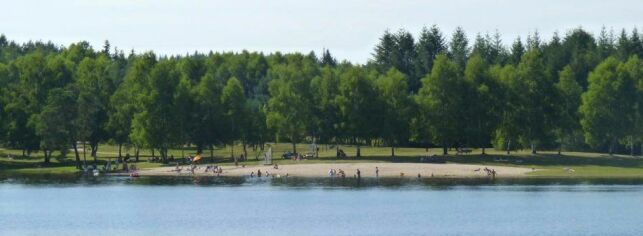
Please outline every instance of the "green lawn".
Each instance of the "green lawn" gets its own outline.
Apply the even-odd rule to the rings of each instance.
[[[491,149],[486,150],[487,155],[482,155],[480,150],[474,150],[471,154],[463,155],[455,155],[454,151],[448,156],[442,156],[440,148],[431,149],[427,150],[423,148],[396,148],[396,157],[390,157],[390,147],[361,147],[362,158],[335,159],[335,149],[328,145],[320,145],[320,158],[298,162],[280,159],[283,152],[292,150],[292,145],[287,143],[269,144],[273,149],[273,162],[280,164],[335,163],[352,162],[419,162],[421,157],[429,155],[437,155],[449,163],[516,166],[540,169],[530,174],[535,177],[624,177],[643,178],[643,158],[620,155],[611,156],[598,153],[568,152],[560,156],[555,152],[545,151],[533,156],[528,150],[515,152],[508,155],[504,152]],[[50,164],[44,165],[42,153],[32,153],[31,157],[20,157],[21,151],[15,150],[0,149],[0,172],[13,173],[38,173],[59,174],[72,173],[76,172],[73,152],[68,153],[66,157],[61,157],[55,152]],[[210,157],[209,150],[205,151],[203,161],[208,162],[216,162],[223,165],[232,165],[231,153],[233,149],[229,146],[214,149],[214,158]],[[118,147],[111,145],[100,145],[98,152],[98,164],[102,165],[107,159],[113,159],[118,156]],[[141,159],[136,165],[140,168],[149,168],[161,166],[163,164],[146,162],[151,153],[150,149],[140,151]],[[250,165],[262,163],[263,151],[248,149],[248,160],[245,164]],[[197,152],[194,148],[186,148],[182,150],[175,149],[169,150],[169,154],[177,158],[182,155],[193,155]],[[339,147],[350,157],[354,156],[356,152],[356,146],[343,145]],[[298,144],[296,149],[301,153],[309,152],[309,144]],[[233,148],[236,157],[242,153],[242,147],[238,145]],[[123,156],[127,153],[133,156],[135,150],[123,148]],[[93,159],[87,152],[87,163],[92,165]],[[9,154],[14,158],[8,158]]]

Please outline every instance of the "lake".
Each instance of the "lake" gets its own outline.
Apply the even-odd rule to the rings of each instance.
[[[184,178],[174,177],[152,178],[102,177],[98,178],[73,176],[67,177],[38,176],[32,177],[5,177],[0,177],[0,235],[215,235],[508,235],[641,235],[643,223],[643,182],[639,180],[518,179],[514,180],[458,180],[366,179],[360,180],[304,179]]]

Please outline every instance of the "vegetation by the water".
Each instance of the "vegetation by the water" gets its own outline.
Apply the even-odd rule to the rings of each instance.
[[[372,60],[363,65],[337,61],[326,49],[320,58],[313,54],[214,53],[159,57],[152,52],[126,54],[121,50],[112,49],[108,42],[98,51],[84,41],[63,47],[51,43],[31,42],[20,45],[0,35],[0,146],[18,150],[18,160],[5,161],[1,168],[14,169],[32,165],[51,166],[64,173],[72,163],[79,170],[86,152],[91,160],[121,153],[123,147],[132,147],[131,155],[138,157],[152,149],[166,165],[172,155],[179,157],[179,147],[189,146],[203,155],[224,151],[213,147],[241,145],[233,156],[254,157],[252,151],[269,142],[290,142],[292,151],[297,153],[296,143],[350,144],[357,146],[349,156],[388,161],[384,156],[399,156],[390,160],[413,160],[422,155],[421,148],[394,148],[399,147],[442,147],[441,153],[447,157],[451,148],[510,150],[529,149],[534,156],[525,157],[525,162],[544,160],[550,156],[545,150],[603,152],[638,155],[643,151],[643,60],[643,42],[636,28],[630,33],[624,30],[617,37],[605,29],[596,36],[581,29],[574,29],[563,36],[556,34],[548,41],[541,40],[537,32],[528,36],[525,44],[519,38],[510,46],[505,46],[498,35],[478,35],[471,44],[464,31],[458,27],[448,42],[436,25],[422,30],[417,39],[407,31],[385,32],[375,47]],[[486,155],[465,161],[485,161]],[[35,163],[35,157],[44,159],[43,163]],[[333,150],[321,156],[335,156]],[[486,150],[492,157],[496,151]]]

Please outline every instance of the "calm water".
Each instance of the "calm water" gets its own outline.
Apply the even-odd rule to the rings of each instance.
[[[354,180],[305,179],[271,180],[244,179],[190,178],[84,178],[80,177],[56,178],[38,176],[27,178],[0,177],[0,235],[174,235],[179,234],[216,235],[641,235],[643,231],[643,183],[637,180],[507,180],[494,182],[482,180],[428,180],[422,181],[391,179],[368,179],[358,182]]]

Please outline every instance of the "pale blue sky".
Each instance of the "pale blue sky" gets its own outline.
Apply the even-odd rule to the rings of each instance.
[[[529,33],[538,30],[544,38],[549,39],[554,31],[565,32],[570,29],[580,26],[597,34],[603,25],[617,31],[624,27],[630,29],[643,26],[643,1],[639,0],[557,0],[532,0],[526,1],[498,0],[404,1],[362,0],[358,1],[340,0],[296,1],[241,0],[231,1],[153,0],[63,0],[49,1],[21,0],[17,1],[2,1],[0,15],[0,33],[4,33],[8,38],[22,42],[29,40],[50,40],[57,44],[67,44],[85,39],[98,49],[107,38],[112,45],[127,51],[133,48],[137,51],[153,50],[160,54],[182,54],[195,51],[239,51],[244,49],[269,53],[277,50],[285,52],[308,52],[312,50],[320,52],[322,48],[329,48],[336,57],[363,64],[370,57],[373,47],[385,29],[395,31],[402,27],[416,35],[423,26],[436,24],[449,36],[456,26],[462,26],[472,39],[477,32],[494,32],[497,28],[502,34],[506,45],[519,35],[523,38]]]

